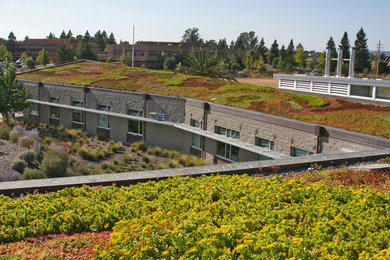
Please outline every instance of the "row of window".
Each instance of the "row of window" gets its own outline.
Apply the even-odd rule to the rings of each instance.
[[[128,122],[128,132],[137,134],[142,135],[143,133],[143,126],[142,121],[129,119]],[[98,127],[109,129],[110,125],[109,115],[103,114],[98,114]],[[83,124],[84,122],[83,111],[75,109],[72,112],[72,122]],[[50,118],[60,119],[60,111],[59,107],[54,106],[50,106]],[[143,112],[141,111],[129,109],[127,112],[128,115],[138,116],[143,117]],[[110,111],[110,106],[106,105],[98,105],[96,110],[105,111]],[[37,114],[38,112],[38,108],[36,103],[32,103],[31,112]],[[79,107],[83,107],[83,102],[77,101],[72,101],[72,106]],[[59,103],[59,98],[51,98],[50,102],[55,103]]]

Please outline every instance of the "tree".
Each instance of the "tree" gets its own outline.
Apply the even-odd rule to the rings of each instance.
[[[87,43],[88,42],[91,40],[91,37],[88,31],[89,30],[87,30],[83,38],[83,42]]]
[[[227,38],[224,38],[219,40],[217,45],[217,49],[223,50],[224,49],[228,49],[228,45],[226,39]]]
[[[73,35],[71,31],[72,30],[69,30],[66,36],[67,39],[68,37],[68,39],[73,37]]]
[[[335,43],[332,36],[331,36],[327,43],[326,49],[332,50],[331,51],[331,55],[330,55],[332,59],[338,57]],[[330,72],[334,72],[336,69],[337,62],[335,61],[331,61],[330,64]]]
[[[12,53],[8,51],[5,45],[3,44],[1,44],[0,47],[0,60],[6,60],[4,59],[11,60],[12,60],[13,56],[12,58]]]
[[[74,60],[75,53],[72,47],[67,45],[59,45],[57,52],[57,56],[59,63],[63,63],[70,62]]]
[[[323,71],[325,67],[325,63],[326,57],[324,52],[322,52],[318,58],[317,60],[316,69],[321,70],[319,71]]]
[[[174,70],[176,66],[176,58],[174,57],[169,57],[165,59],[163,67],[164,67],[164,70]]]
[[[50,32],[48,36],[46,37],[49,39],[55,39],[56,37],[54,36],[56,35]]]
[[[26,96],[26,90],[23,84],[18,83],[16,79],[16,69],[15,65],[10,65],[6,62],[4,68],[0,67],[0,112],[5,120],[6,124],[9,125],[9,114],[17,112],[22,111],[29,106],[30,102],[28,100]]]
[[[278,58],[279,54],[279,50],[277,40],[275,39],[272,45],[271,45],[269,58],[269,62],[270,64],[274,64],[274,60]]]
[[[370,58],[368,49],[366,35],[363,29],[364,28],[361,28],[356,35],[355,46],[354,45],[355,53],[355,69],[357,73],[362,73],[365,69],[369,69],[370,67],[369,58]]]
[[[182,37],[182,42],[197,44],[199,44],[203,43],[203,39],[201,37],[199,33],[199,29],[194,27],[192,28],[188,28],[185,32]]]
[[[216,55],[210,56],[209,52],[206,50],[199,49],[199,53],[198,56],[195,56],[194,52],[191,52],[190,55],[186,60],[187,70],[190,74],[198,76],[205,76],[215,78],[226,78],[231,79],[223,70],[221,66],[218,63],[218,59]]]
[[[349,59],[350,57],[350,47],[351,49],[350,43],[349,41],[347,32],[344,32],[343,36],[340,42],[339,48],[343,50],[343,59]]]
[[[60,35],[60,39],[66,39],[67,37],[65,32],[64,29]]]
[[[256,36],[254,31],[249,31],[251,32],[244,32],[239,35],[235,43],[235,49],[240,50],[251,50],[256,48],[258,44],[258,37]]]
[[[23,52],[19,58],[25,65],[26,63],[26,61],[29,56],[28,55],[26,52]]]
[[[25,62],[26,67],[31,70],[35,68],[36,64],[36,63],[33,59],[32,57],[28,57]]]
[[[16,38],[13,32],[11,31],[8,37],[8,41],[16,41]]]
[[[265,45],[264,38],[261,38],[260,42],[257,48],[259,56],[261,56],[264,62],[266,59],[266,52],[268,51],[266,46]]]
[[[298,49],[297,53],[295,55],[295,60],[298,66],[298,67],[303,68],[307,67],[306,66],[306,59],[307,57],[305,53],[302,45],[300,43],[297,47]]]
[[[50,59],[46,50],[46,49],[43,48],[39,53],[38,58],[37,56],[37,60],[40,64],[45,65],[49,63],[50,61]]]
[[[108,40],[108,44],[116,44],[116,40],[113,33],[111,33]]]
[[[79,45],[77,53],[77,57],[80,59],[86,59],[93,60],[97,60],[97,55],[95,51],[93,51],[90,43],[85,43],[81,42]]]
[[[131,58],[129,52],[125,53],[125,51],[123,48],[122,53],[118,60],[123,64],[128,65],[126,66],[131,66]]]

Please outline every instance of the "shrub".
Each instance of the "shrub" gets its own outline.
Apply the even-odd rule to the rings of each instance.
[[[68,166],[69,162],[69,156],[65,151],[59,150],[49,150],[49,151],[45,153],[43,160],[41,165],[42,171],[46,176],[50,178],[53,177],[62,177],[66,176],[66,170]]]
[[[133,149],[134,147],[135,151],[141,151],[146,152],[147,148],[148,148],[146,144],[143,142],[138,142],[134,143],[131,145]]]
[[[151,155],[152,154],[156,156],[161,156],[162,154],[162,148],[161,148],[157,146],[155,147],[153,147],[151,151]]]
[[[22,174],[24,171],[27,165],[26,165],[25,161],[18,159],[14,161],[11,167],[11,169],[12,169]]]
[[[4,127],[0,127],[0,139],[4,139],[8,140],[10,135],[10,131],[9,129]]]
[[[23,136],[19,138],[19,145],[22,147],[27,148],[31,148],[33,145],[35,141],[35,139],[27,136]]]
[[[35,151],[30,150],[26,150],[24,151],[19,155],[19,159],[23,160],[24,161],[28,164],[30,165],[35,159],[36,158],[34,152]]]
[[[47,178],[46,174],[44,174],[41,170],[37,169],[27,169],[23,174],[22,176],[22,180],[40,179],[44,179]]]
[[[144,155],[143,157],[142,155],[142,161],[146,163],[149,163],[150,162],[150,158],[148,156]]]
[[[13,143],[18,143],[19,139],[20,138],[24,135],[23,134],[21,131],[17,130],[12,130],[9,134],[9,140]]]
[[[0,176],[0,182],[14,181],[19,180],[20,180],[21,176],[21,174],[17,172],[13,171],[9,172],[1,173]]]

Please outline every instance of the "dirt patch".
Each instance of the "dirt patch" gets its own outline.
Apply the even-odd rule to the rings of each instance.
[[[277,79],[269,78],[236,78],[236,79],[239,83],[256,85],[261,86],[266,86],[274,88],[278,88],[278,81]]]
[[[12,162],[17,158],[19,154],[24,148],[21,147],[6,140],[0,140],[0,173],[5,173],[14,172],[11,168]]]

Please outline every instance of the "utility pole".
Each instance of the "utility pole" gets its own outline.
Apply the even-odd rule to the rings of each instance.
[[[379,41],[379,43],[377,45],[378,50],[377,55],[376,73],[376,78],[380,77],[379,76],[379,71],[380,55],[380,51],[382,47],[383,49],[383,44],[382,46],[381,41]]]
[[[132,67],[134,67],[134,41],[135,29],[135,25],[133,25],[133,37],[132,52]]]

